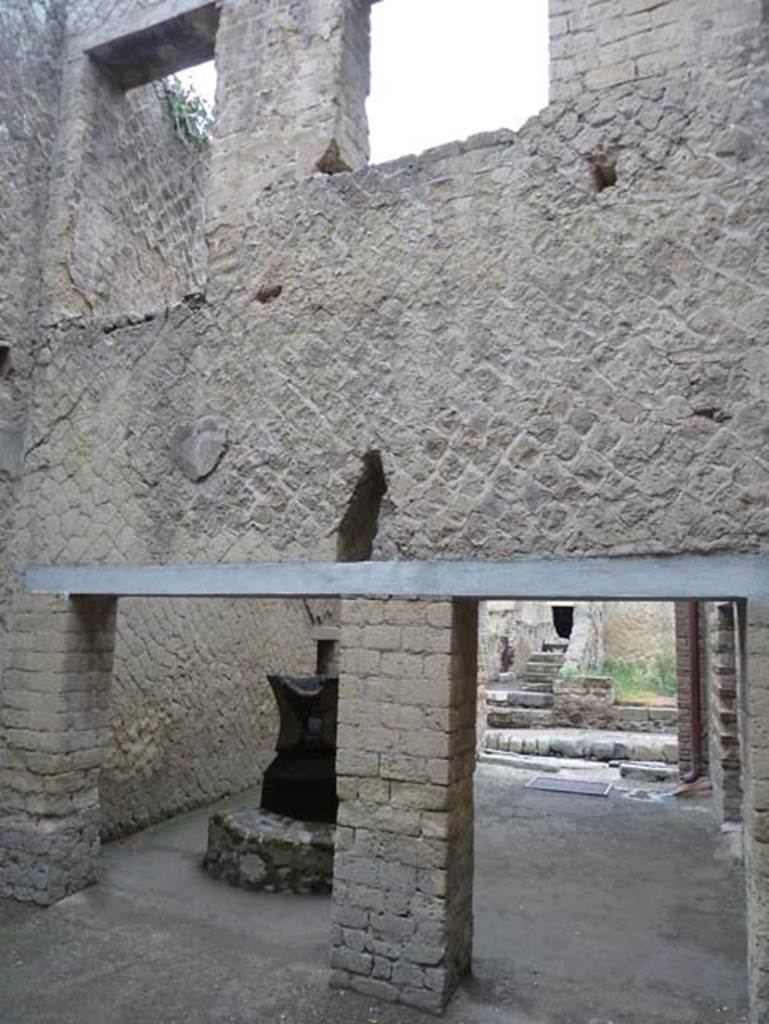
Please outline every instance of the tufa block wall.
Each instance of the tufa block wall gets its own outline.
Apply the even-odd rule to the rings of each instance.
[[[399,1001],[430,1010],[440,1010],[471,965],[472,934],[473,806],[477,673],[477,602],[385,599],[342,602],[340,703],[337,761],[339,806],[334,874],[332,983],[389,1001]]]
[[[191,600],[122,599],[119,606],[108,734],[99,785],[103,840],[120,835],[233,792],[260,785],[264,768],[274,755],[278,731],[277,709],[265,675],[270,672],[306,674],[315,670],[316,648],[310,634],[314,621],[303,601]]]
[[[550,0],[550,101],[577,101],[586,95],[597,96],[624,84],[641,82],[658,83],[677,77],[707,83],[707,90],[724,88],[737,62],[758,72],[765,59],[765,10],[760,0],[581,0]]]
[[[551,100],[571,100],[586,91],[596,92],[616,85],[683,72],[686,65],[685,39],[682,23],[684,13],[682,0],[550,0],[550,64]]]

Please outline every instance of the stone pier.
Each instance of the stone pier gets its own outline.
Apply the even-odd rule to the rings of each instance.
[[[0,823],[0,895],[47,906],[90,883],[99,846],[98,776],[102,765],[114,644],[116,600],[111,598],[67,598],[63,596],[18,596],[12,620],[13,638],[2,696],[2,723],[7,743],[0,774],[6,814]]]
[[[477,601],[370,599],[343,602],[337,771],[340,802],[334,875],[332,983],[383,999],[439,1012],[470,967],[472,949],[473,795],[477,653]]]

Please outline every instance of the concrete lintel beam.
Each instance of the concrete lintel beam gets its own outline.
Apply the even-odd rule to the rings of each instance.
[[[202,3],[198,0],[167,0],[143,12],[139,12],[132,18],[100,27],[97,31],[76,37],[70,42],[69,51],[71,56],[85,53],[104,66],[123,88],[134,88],[213,58],[219,19],[219,4],[214,2]]]
[[[26,569],[25,584],[27,592],[117,596],[340,597],[412,596],[493,599],[654,600],[769,598],[769,554],[761,555],[642,556],[586,558],[523,558],[505,561],[413,561],[348,563],[318,562],[255,563],[242,565],[66,566],[36,566]]]

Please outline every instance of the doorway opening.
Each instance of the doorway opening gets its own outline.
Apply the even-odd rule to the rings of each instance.
[[[738,801],[739,727],[725,735],[726,710],[736,711],[741,688],[733,603],[698,603],[698,634],[685,634],[693,618],[686,602],[548,602],[482,602],[479,619],[479,762],[476,772],[476,835],[474,976],[476,983],[493,992],[506,992],[510,1009],[539,1018],[658,1020],[675,1024],[688,1019],[715,1024],[718,1019],[747,1020],[745,917],[739,825],[728,820]],[[713,971],[703,983],[700,959],[691,956],[689,920],[697,920],[698,957],[706,957]],[[701,717],[692,721],[692,686],[700,687]],[[692,772],[693,730],[699,730],[698,771]],[[692,679],[692,642],[700,653],[699,679]]]

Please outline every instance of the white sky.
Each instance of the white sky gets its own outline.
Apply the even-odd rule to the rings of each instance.
[[[372,7],[372,86],[368,106],[372,163],[377,163],[487,130],[517,127],[548,103],[548,0],[383,0]],[[202,65],[178,76],[193,82],[197,91],[212,104],[216,78],[212,65]]]

